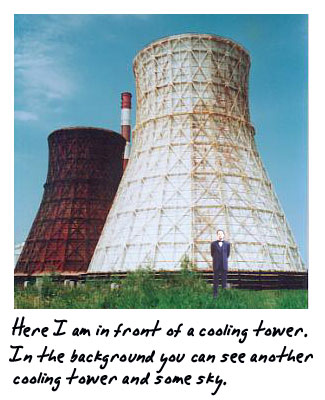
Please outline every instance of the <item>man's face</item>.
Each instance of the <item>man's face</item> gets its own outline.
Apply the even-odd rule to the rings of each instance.
[[[218,240],[221,240],[221,242],[224,238],[224,232],[223,231],[219,231],[218,230],[217,235]]]

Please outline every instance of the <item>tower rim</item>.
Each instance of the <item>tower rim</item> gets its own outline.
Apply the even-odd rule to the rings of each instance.
[[[69,126],[60,128],[53,130],[48,136],[48,140],[52,137],[57,134],[64,133],[82,132],[86,133],[89,132],[93,132],[94,134],[99,133],[106,133],[112,137],[116,138],[116,139],[121,141],[121,143],[125,143],[126,142],[124,138],[117,132],[106,128],[87,126]]]
[[[186,32],[188,33],[176,34],[162,37],[155,40],[146,45],[140,50],[138,52],[134,58],[132,65],[134,70],[136,62],[140,55],[151,47],[157,45],[166,41],[178,38],[195,37],[203,37],[217,42],[221,42],[234,45],[236,47],[245,54],[246,54],[250,64],[250,54],[248,50],[242,45],[236,41],[230,38],[210,33]]]

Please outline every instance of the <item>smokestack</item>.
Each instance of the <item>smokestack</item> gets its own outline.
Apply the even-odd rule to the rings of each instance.
[[[130,147],[131,125],[131,100],[132,94],[128,92],[123,92],[121,95],[122,104],[121,105],[121,134],[126,141],[126,143],[123,162],[123,169],[124,171],[126,167],[130,156]]]

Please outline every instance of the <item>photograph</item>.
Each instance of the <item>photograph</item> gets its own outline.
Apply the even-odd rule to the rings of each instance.
[[[15,166],[14,189],[14,309],[308,309],[308,14],[14,14],[14,160]]]

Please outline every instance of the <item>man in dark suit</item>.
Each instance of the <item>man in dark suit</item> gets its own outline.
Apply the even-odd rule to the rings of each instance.
[[[213,284],[213,295],[216,299],[218,292],[218,281],[221,276],[222,285],[223,289],[227,287],[228,258],[230,254],[230,243],[224,240],[225,235],[223,230],[217,230],[217,241],[213,241],[211,244],[211,255],[213,259],[213,269],[214,273]]]

